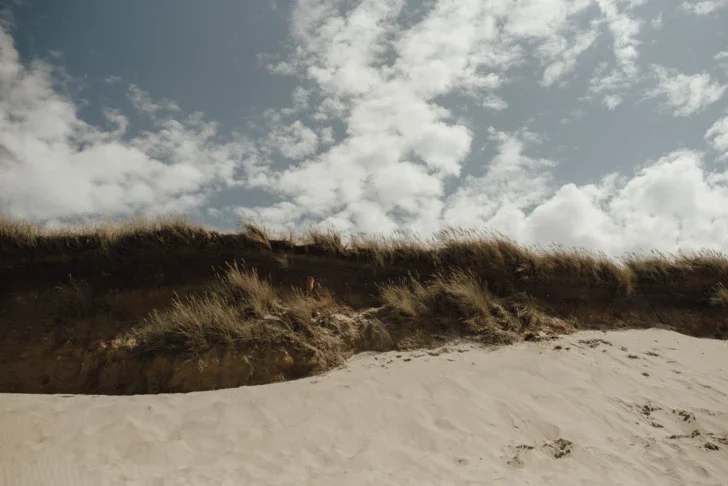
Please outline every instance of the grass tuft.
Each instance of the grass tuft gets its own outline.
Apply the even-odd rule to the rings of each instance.
[[[266,228],[250,220],[243,220],[240,221],[239,226],[241,234],[253,243],[261,247],[270,251],[273,249],[270,241],[270,233]]]
[[[135,350],[143,354],[179,353],[184,356],[196,356],[216,347],[230,348],[242,342],[251,341],[254,336],[254,326],[246,317],[241,309],[230,304],[215,294],[197,298],[190,295],[185,301],[175,300],[170,308],[160,311],[155,309],[130,336],[133,341]]]
[[[338,256],[346,255],[348,253],[347,248],[340,233],[336,232],[332,227],[326,230],[315,228],[309,228],[304,234],[303,238],[304,244],[308,244],[331,255]]]
[[[227,272],[213,284],[213,292],[241,309],[247,314],[259,317],[263,317],[271,313],[279,306],[280,302],[277,293],[271,284],[267,281],[260,279],[256,269],[249,270],[245,268],[239,268],[236,261],[231,265],[227,263]]]
[[[723,307],[728,308],[728,289],[721,283],[720,283],[714,287],[711,293],[710,300],[711,304],[715,306]]]

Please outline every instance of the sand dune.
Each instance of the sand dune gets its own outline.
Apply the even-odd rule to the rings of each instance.
[[[272,484],[375,484],[379,485],[470,484],[711,485],[728,484],[728,342],[693,338],[663,330],[581,333],[548,342],[526,343],[487,351],[463,343],[438,353],[417,352],[358,355],[340,370],[290,383],[178,395],[120,397],[80,396],[0,395],[0,483],[10,486],[34,485],[175,484],[205,485]]]

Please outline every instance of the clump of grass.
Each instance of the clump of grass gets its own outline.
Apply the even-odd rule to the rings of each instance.
[[[316,300],[312,297],[305,294],[300,289],[294,289],[292,294],[286,301],[286,305],[287,309],[286,316],[291,323],[295,325],[304,326],[310,325],[311,321],[314,316],[314,312],[317,306]]]
[[[196,356],[215,347],[230,348],[246,343],[267,342],[276,337],[298,330],[310,330],[312,319],[323,311],[337,307],[334,297],[325,290],[318,290],[315,296],[307,295],[297,289],[284,302],[271,285],[259,277],[255,269],[251,270],[239,267],[234,263],[228,266],[227,271],[214,282],[205,294],[189,296],[184,300],[177,298],[169,309],[152,311],[139,327],[132,331],[124,341],[132,343],[131,347],[142,353],[178,352],[186,356]]]
[[[170,308],[161,311],[153,310],[149,316],[143,320],[141,326],[131,332],[130,337],[134,345],[134,350],[143,354],[178,353],[183,356],[196,356],[216,347],[229,348],[245,342],[249,342],[262,333],[268,337],[274,332],[273,328],[264,328],[247,318],[243,309],[232,305],[218,296],[213,294],[200,297],[189,296],[185,301],[175,300]]]
[[[626,266],[632,270],[638,279],[642,280],[663,281],[675,278],[684,278],[697,274],[724,277],[728,275],[728,258],[722,253],[712,250],[703,250],[694,252],[681,251],[676,254],[652,251],[649,256],[633,253],[626,256],[623,260]]]
[[[320,316],[325,312],[334,310],[340,306],[336,301],[334,297],[328,290],[320,288],[316,288],[313,294],[308,294],[297,288],[293,288],[291,293],[284,300],[283,306],[284,310],[283,318],[289,323],[298,328],[306,328],[311,325],[312,319]]]
[[[456,271],[448,275],[438,275],[426,285],[410,276],[409,282],[404,282],[397,284],[388,284],[381,287],[380,293],[383,304],[400,315],[418,321],[425,321],[435,319],[478,320],[487,320],[494,315],[504,317],[503,309],[498,300],[473,273],[460,271]]]
[[[232,347],[257,340],[267,341],[285,331],[265,323],[262,318],[281,311],[280,300],[274,288],[267,282],[259,278],[257,271],[238,267],[237,263],[228,264],[227,271],[215,281],[204,295],[190,295],[185,300],[175,299],[171,308],[160,311],[154,309],[130,335],[134,343],[134,349],[143,353],[179,352],[187,356],[197,355],[215,347]]]
[[[254,244],[269,251],[272,251],[272,246],[270,240],[270,232],[265,228],[257,224],[251,220],[242,219],[239,224],[240,231],[242,235]]]
[[[428,262],[433,260],[432,247],[415,236],[399,234],[391,237],[377,237],[366,235],[358,234],[351,236],[349,244],[350,251],[358,256],[362,256],[380,266],[399,263]]]
[[[472,273],[466,273],[462,271],[457,271],[447,276],[438,275],[433,284],[434,296],[439,297],[432,303],[443,308],[437,309],[442,313],[455,310],[456,314],[466,318],[489,316],[496,300],[483,283]]]
[[[477,231],[449,228],[440,232],[436,258],[442,263],[455,268],[473,268],[497,283],[513,280],[530,280],[538,282],[545,282],[558,277],[574,279],[588,284],[610,286],[621,289],[628,294],[632,292],[634,287],[634,280],[631,270],[611,260],[603,254],[595,254],[579,249],[573,249],[558,245],[553,245],[548,249],[522,247],[503,235],[482,233]]]
[[[78,224],[66,224],[53,227],[44,227],[0,215],[0,251],[25,250],[55,252],[62,252],[74,250],[108,250],[109,248],[135,244],[180,244],[203,243],[211,240],[217,233],[206,229],[193,223],[184,215],[173,213],[153,219],[139,217],[121,222],[90,222]]]
[[[329,254],[336,256],[341,256],[348,253],[347,248],[340,233],[331,228],[325,230],[317,228],[310,228],[303,234],[303,242]]]
[[[710,297],[710,301],[712,305],[717,306],[728,308],[728,290],[721,282],[713,288]]]
[[[422,319],[426,317],[430,311],[429,303],[432,297],[433,289],[424,285],[418,280],[410,276],[409,282],[404,282],[397,284],[386,284],[380,287],[380,297],[384,306],[394,311],[400,315],[416,320]]]
[[[269,282],[259,278],[256,269],[249,270],[245,268],[239,268],[236,261],[231,265],[227,263],[227,271],[213,286],[213,292],[224,299],[242,309],[247,313],[255,316],[262,317],[273,312],[279,306],[280,302],[276,291]]]

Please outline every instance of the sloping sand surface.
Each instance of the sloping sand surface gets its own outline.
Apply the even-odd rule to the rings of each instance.
[[[317,377],[288,383],[190,394],[124,397],[0,395],[0,483],[7,486],[138,484],[210,485],[297,484],[336,485],[552,484],[557,485],[728,485],[728,342],[701,340],[663,330],[609,332],[584,332],[549,342],[529,343],[489,350],[458,344],[435,356],[425,352],[356,355],[345,368]]]

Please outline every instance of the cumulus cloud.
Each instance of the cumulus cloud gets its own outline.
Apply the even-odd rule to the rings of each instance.
[[[318,146],[318,136],[312,129],[307,127],[299,120],[285,127],[277,127],[270,135],[270,139],[271,147],[276,149],[286,158],[295,160],[299,160],[315,154]]]
[[[551,188],[546,168],[550,162],[523,156],[523,144],[507,136],[502,136],[503,140],[510,140],[511,149],[501,150],[496,167],[504,164],[515,177],[507,179],[513,187],[504,187],[513,195],[505,195],[496,189],[504,183],[494,182],[490,173],[472,181],[451,200],[450,216],[469,226],[486,226],[504,232],[519,241],[534,244],[560,243],[585,248],[596,248],[613,255],[646,250],[656,247],[671,251],[681,248],[707,248],[726,250],[728,244],[728,172],[711,173],[705,170],[700,153],[692,151],[675,151],[642,168],[630,178],[611,173],[595,184],[578,185],[571,183]],[[530,184],[519,195],[520,183]],[[476,204],[467,204],[480,198]]]
[[[687,11],[695,15],[707,15],[723,8],[728,7],[728,0],[688,0],[683,2],[682,7]]]
[[[78,119],[76,107],[71,99],[54,91],[51,66],[40,62],[23,66],[9,34],[0,29],[0,210],[16,216],[43,220],[52,218],[127,215],[139,212],[157,212],[175,209],[184,211],[199,207],[205,201],[207,190],[215,185],[232,183],[234,171],[246,152],[243,141],[222,142],[217,139],[217,124],[204,121],[198,113],[178,119],[169,117],[170,112],[178,112],[179,108],[172,102],[155,102],[142,90],[132,85],[129,92],[130,100],[140,112],[150,116],[155,129],[133,137],[125,137],[128,120],[121,112],[109,109],[104,112],[113,129],[109,132]]]
[[[649,96],[664,98],[665,106],[672,109],[675,116],[688,116],[699,112],[721,99],[726,91],[726,85],[722,85],[716,81],[707,73],[687,75],[673,69],[668,69],[661,66],[653,66],[653,71],[658,79],[658,83],[656,87],[648,92]]]
[[[534,41],[540,44],[539,53],[545,61],[544,78],[549,85],[563,79],[573,68],[577,57],[593,44],[598,34],[596,23],[586,30],[574,29],[568,19],[585,11],[590,1],[557,1],[546,3],[496,1],[432,2],[422,20],[405,29],[397,21],[406,2],[365,0],[347,9],[332,1],[299,0],[292,14],[291,34],[297,46],[285,64],[287,74],[295,73],[312,86],[312,96],[320,100],[313,115],[315,121],[339,120],[346,125],[346,137],[326,151],[281,171],[268,174],[267,189],[299,208],[298,216],[291,213],[291,206],[279,204],[274,214],[285,215],[290,226],[308,217],[319,218],[343,228],[370,231],[399,227],[412,228],[441,222],[445,180],[459,177],[474,135],[467,121],[456,117],[438,101],[441,96],[458,93],[478,101],[481,106],[499,112],[509,105],[496,91],[510,81],[507,71],[523,64],[529,54],[522,43]],[[246,208],[249,213],[272,216],[268,208]]]
[[[723,117],[715,122],[706,132],[705,137],[711,147],[718,155],[718,160],[728,160],[728,117]]]
[[[639,19],[633,11],[633,8],[646,2],[643,0],[597,0],[596,2],[603,14],[603,18],[613,39],[612,48],[616,64],[610,67],[608,63],[603,63],[597,69],[590,82],[590,91],[594,94],[601,96],[603,103],[611,110],[620,104],[625,91],[635,83],[641,71],[637,62],[639,55],[638,48],[640,44],[638,37],[643,21]]]

